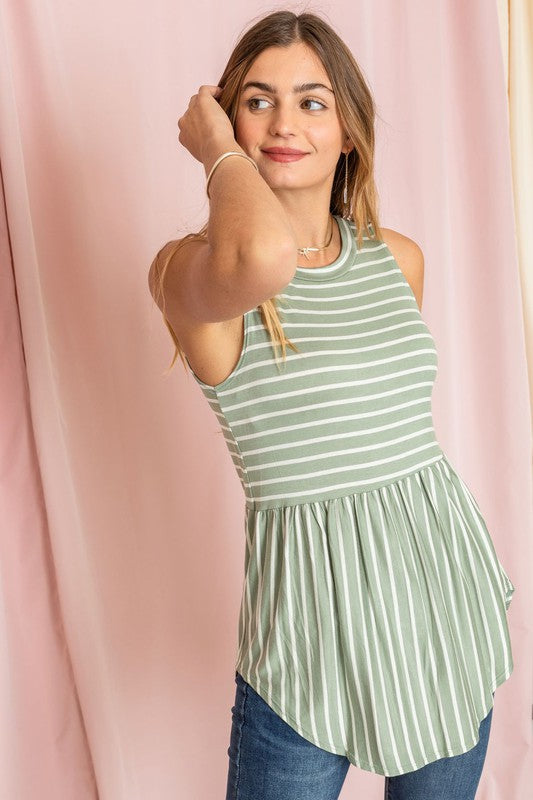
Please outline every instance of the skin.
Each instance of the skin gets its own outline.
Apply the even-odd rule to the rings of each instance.
[[[350,151],[353,146],[342,127],[331,82],[320,60],[313,50],[303,43],[295,43],[286,48],[272,47],[261,52],[245,76],[243,85],[250,81],[270,84],[275,89],[275,93],[254,87],[247,88],[241,94],[235,122],[235,140],[255,160],[261,174],[284,207],[299,247],[325,243],[331,230],[329,204],[336,165],[341,154]],[[420,309],[422,305],[424,270],[423,253],[416,242],[391,229],[382,229],[385,242],[396,259],[412,289]],[[334,223],[332,240],[327,250],[310,254],[310,260],[303,259],[300,265],[309,268],[327,265],[339,255],[341,247],[340,231]],[[261,149],[275,146],[296,148],[309,154],[297,161],[275,163]],[[316,88],[303,93],[293,93],[294,85],[311,82],[324,84],[327,88]]]

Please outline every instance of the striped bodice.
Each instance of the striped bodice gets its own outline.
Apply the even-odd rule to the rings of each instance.
[[[258,308],[246,312],[243,354],[231,375],[214,389],[196,378],[221,425],[232,458],[243,485],[247,505],[259,509],[332,498],[381,486],[432,462],[443,456],[432,423],[431,394],[437,371],[437,354],[433,337],[421,316],[415,296],[385,242],[364,238],[362,247],[357,249],[354,223],[338,216],[343,246],[337,260],[324,268],[298,267],[293,280],[278,297],[280,316],[286,335],[301,352],[287,348],[286,361],[277,360]]]

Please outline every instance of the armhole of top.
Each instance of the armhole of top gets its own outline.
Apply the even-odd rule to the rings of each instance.
[[[250,326],[249,315],[256,309],[251,309],[243,313],[244,334],[243,343],[239,358],[235,366],[229,375],[222,381],[214,386],[206,383],[199,378],[194,371],[186,356],[186,358],[189,368],[195,379],[201,386],[208,390],[216,392],[225,388],[236,376],[243,364],[247,352],[249,336],[249,330]]]
[[[394,269],[398,274],[404,286],[408,289],[408,293],[410,297],[413,301],[419,314],[421,313],[416,297],[411,286],[399,264],[396,258],[388,246],[384,239],[379,241],[385,249],[386,253],[391,257],[392,263]]]

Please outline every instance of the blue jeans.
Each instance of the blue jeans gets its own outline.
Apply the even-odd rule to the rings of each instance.
[[[304,738],[276,714],[252,687],[236,671],[235,676],[236,688],[235,703],[232,709],[232,727],[228,752],[229,760],[226,800],[338,800],[350,763],[347,757],[323,750]],[[492,709],[480,725],[480,740],[471,750],[456,756],[441,758],[414,771],[391,777],[385,776],[385,800],[473,800],[479,783],[487,749],[492,717]]]

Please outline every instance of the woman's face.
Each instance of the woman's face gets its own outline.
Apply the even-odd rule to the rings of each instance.
[[[301,189],[331,185],[340,154],[348,149],[338,114],[331,82],[320,60],[313,50],[303,43],[295,43],[287,47],[270,47],[260,53],[245,75],[235,122],[235,138],[238,143],[255,161],[262,176],[272,189]],[[302,158],[291,160],[273,160],[263,150],[276,147],[297,149],[306,153]],[[294,90],[304,84],[323,84],[301,90]],[[246,86],[250,83],[263,85]]]

